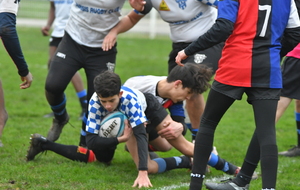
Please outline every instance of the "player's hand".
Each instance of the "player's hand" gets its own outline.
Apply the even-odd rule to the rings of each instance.
[[[144,10],[144,6],[146,3],[146,1],[142,0],[129,0],[129,2],[131,6],[131,7],[140,12]]]
[[[138,176],[134,182],[134,183],[132,187],[136,187],[140,188],[144,187],[148,188],[153,186],[152,185],[148,176],[148,172],[146,171],[139,171]]]
[[[180,62],[183,60],[187,58],[188,57],[185,53],[184,50],[180,50],[182,51],[178,52],[177,57],[176,55],[175,61],[178,65],[182,66],[184,65]]]
[[[111,49],[115,44],[117,40],[117,35],[119,35],[111,30],[105,37],[103,41],[102,46],[103,51],[107,51]]]
[[[132,128],[129,124],[127,119],[124,121],[125,125],[124,131],[122,136],[118,137],[118,140],[120,143],[125,142],[130,138],[133,133]]]
[[[158,134],[162,137],[166,139],[175,139],[177,138],[182,134],[183,130],[183,125],[181,123],[173,121],[169,122],[167,122],[163,123],[164,129],[158,131]]]
[[[41,28],[41,33],[42,31],[43,36],[49,36],[49,32],[50,28],[51,27],[45,26]]]
[[[29,72],[27,76],[23,77],[21,77],[21,80],[24,82],[20,84],[20,89],[25,89],[30,87],[32,82],[33,78],[32,74]]]

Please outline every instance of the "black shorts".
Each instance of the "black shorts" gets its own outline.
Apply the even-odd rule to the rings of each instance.
[[[286,57],[281,67],[282,68],[283,88],[281,91],[281,96],[286,97],[293,99],[297,99],[300,100],[300,73],[299,75],[300,69],[300,59],[292,57]]]
[[[113,159],[117,146],[112,146],[112,147],[100,149],[92,150],[95,155],[96,159],[100,162],[110,163],[109,162]]]
[[[58,46],[62,39],[62,37],[51,37],[49,40],[49,46],[51,46],[58,47]]]
[[[227,85],[220,83],[215,80],[214,80],[211,88],[216,91],[234,99],[239,100],[241,100],[244,93],[246,93],[248,97],[247,100],[250,105],[253,100],[279,100],[280,94],[281,89],[277,88],[277,89],[273,88],[269,88],[249,87],[239,87],[235,86]]]
[[[221,57],[222,50],[224,46],[224,45],[223,41],[222,43],[216,45],[210,48],[200,51],[195,54],[190,56],[186,59],[181,62],[185,63],[189,62],[190,63],[203,64],[207,66],[212,68],[214,73],[217,69],[219,60]],[[175,61],[176,55],[177,57],[178,52],[186,48],[190,43],[173,43],[172,46],[172,50],[169,55],[169,59],[168,64],[169,68],[169,72],[177,65]]]
[[[157,126],[167,117],[168,113],[165,108],[161,105],[155,97],[155,96],[149,93],[144,93],[146,99],[147,105],[147,107],[145,111],[145,114],[148,120],[148,125],[147,123],[146,129],[147,133],[152,134],[151,136],[151,140],[152,140],[158,137],[158,135],[155,137],[156,136],[152,136],[153,134],[155,135],[156,129]],[[149,139],[150,141],[150,136]]]

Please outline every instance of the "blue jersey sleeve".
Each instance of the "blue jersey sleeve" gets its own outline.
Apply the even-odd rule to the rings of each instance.
[[[185,117],[183,106],[183,103],[177,103],[175,104],[174,104],[168,108],[169,111],[171,116],[181,116]]]
[[[218,19],[221,18],[229,20],[234,23],[236,23],[235,22],[237,18],[239,8],[239,4],[237,0],[221,0],[223,1],[219,1],[218,6]]]

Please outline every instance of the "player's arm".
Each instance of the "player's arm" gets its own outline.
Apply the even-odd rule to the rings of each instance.
[[[183,105],[182,101],[181,103],[176,103],[174,104],[169,107],[168,108],[170,115],[170,117],[166,117],[163,124],[163,128],[162,129],[160,128],[158,132],[159,135],[164,138],[169,139],[174,139],[181,135],[185,135],[187,128],[187,127],[184,120],[185,118],[183,106]]]
[[[45,36],[49,36],[49,32],[53,23],[55,19],[55,6],[53,1],[50,1],[50,7],[48,15],[47,24],[43,27],[41,29],[42,34]]]
[[[120,20],[120,22],[113,28],[110,31],[106,36],[102,44],[102,49],[105,51],[107,51],[111,49],[115,44],[117,40],[117,35],[121,33],[123,33],[129,30],[138,23],[140,19],[142,19],[145,15],[149,13],[152,8],[152,4],[151,1],[147,1],[144,7],[145,7],[143,11],[141,12],[140,12],[135,9],[130,12]]]
[[[137,143],[138,150],[139,160],[138,170],[148,170],[147,159],[148,161],[148,144],[146,130],[144,125],[143,123],[138,125],[134,127],[133,128],[133,133],[136,139]]]
[[[99,147],[104,148],[114,146],[120,143],[126,142],[130,137],[132,133],[132,129],[131,128],[128,124],[128,120],[125,120],[125,126],[124,131],[122,136],[118,137],[104,138],[106,137],[100,137],[99,134],[89,133],[91,132],[86,132],[87,135],[86,136],[87,145],[89,149],[98,149]]]
[[[183,105],[183,102],[179,102],[181,103],[176,103],[171,106],[168,108],[170,113],[171,118],[175,121],[181,123],[183,127],[182,135],[185,135],[187,130],[187,126],[185,122],[185,117]]]
[[[109,138],[101,137],[97,134],[92,133],[88,132],[86,132],[86,141],[88,148],[94,150],[96,149],[109,147],[114,146],[118,144],[119,144],[118,138],[117,137],[113,137]]]
[[[149,179],[148,174],[148,143],[147,139],[146,130],[144,125],[143,123],[133,127],[133,133],[135,137],[137,142],[138,154],[139,159],[138,170],[138,176],[134,182],[133,187],[134,187],[138,186],[139,188],[144,187],[152,187],[152,185]]]
[[[218,18],[214,24],[206,33],[201,36],[195,41],[191,43],[188,47],[183,50],[180,51],[175,59],[176,63],[179,65],[183,66],[184,65],[180,62],[185,59],[189,56],[194,54],[199,51],[209,48],[226,40],[231,34],[233,30],[238,10],[239,4],[237,1],[231,0],[227,0],[223,1],[218,2]],[[230,6],[226,5],[230,2]]]
[[[4,31],[4,35],[1,36],[4,46],[11,58],[16,66],[18,70],[18,74],[20,75],[21,81],[24,81],[20,84],[20,88],[23,89],[30,87],[33,79],[32,75],[29,71],[28,66],[24,57],[18,36],[15,23],[16,23],[16,15],[10,15],[12,14],[8,12],[5,12],[1,13],[6,19],[1,20],[1,25],[6,26],[7,30]]]
[[[144,14],[144,15],[149,13],[151,10],[153,6],[151,0],[129,0],[129,2],[132,8],[133,8],[139,13]]]
[[[184,136],[186,133],[187,129],[188,129],[186,124],[185,121],[185,117],[181,116],[171,115],[172,120],[181,124],[182,126],[182,130],[181,134]]]

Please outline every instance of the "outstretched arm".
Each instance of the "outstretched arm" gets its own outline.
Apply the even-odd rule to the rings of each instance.
[[[124,16],[116,26],[110,30],[110,31],[106,36],[103,41],[102,46],[103,51],[107,51],[111,49],[115,44],[117,40],[117,35],[121,33],[125,32],[132,28],[144,15],[141,15],[133,11],[131,11],[128,15]]]

